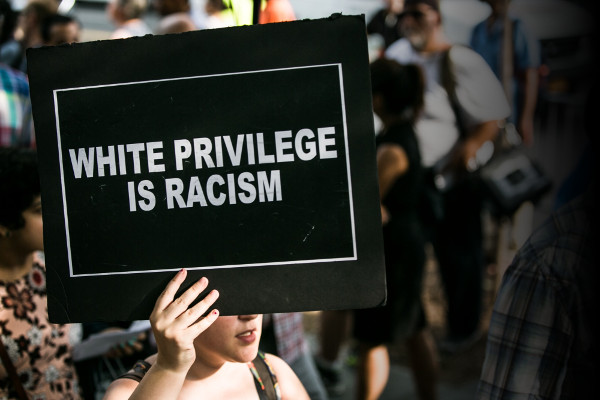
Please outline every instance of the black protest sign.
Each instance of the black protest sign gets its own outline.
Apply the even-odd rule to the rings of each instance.
[[[41,172],[50,317],[57,322],[146,319],[166,282],[183,266],[190,271],[190,282],[205,275],[222,294],[216,306],[225,314],[373,307],[385,301],[385,285],[375,165],[374,141],[364,21],[362,17],[334,17],[326,19],[87,43],[28,51],[28,62]]]
[[[57,91],[58,127],[63,153],[63,179],[67,216],[85,215],[86,223],[69,228],[73,276],[165,269],[165,263],[203,268],[307,262],[355,257],[349,187],[349,168],[345,150],[346,136],[340,92],[340,69],[338,65],[271,70],[239,74],[231,74]],[[89,118],[89,110],[99,110],[92,128],[99,133],[91,148],[88,128],[82,128],[80,121]],[[132,252],[130,244],[123,246],[123,235],[145,244],[144,253]],[[95,231],[94,239],[103,246],[91,246],[87,232],[90,226],[103,226]],[[157,234],[157,220],[163,226],[169,226],[170,235]],[[332,90],[316,94],[311,88],[324,83]],[[277,111],[283,102],[290,102],[282,116]],[[165,241],[170,254],[168,259],[162,257]],[[80,202],[83,192],[95,197]],[[126,113],[130,123],[120,123]],[[295,88],[295,82],[305,82],[301,88]],[[257,228],[266,232],[265,236],[257,235]],[[104,250],[107,245],[113,250],[108,254]],[[332,243],[332,235],[341,239]],[[149,108],[158,111],[148,115]]]

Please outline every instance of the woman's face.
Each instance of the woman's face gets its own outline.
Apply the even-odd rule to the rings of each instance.
[[[197,357],[209,362],[215,362],[224,361],[245,363],[251,361],[256,357],[262,328],[262,314],[254,314],[252,315],[226,316],[220,317],[204,332],[195,340],[195,345]]]
[[[18,250],[24,253],[30,253],[36,251],[41,251],[44,249],[43,244],[43,230],[42,215],[41,196],[37,195],[31,205],[22,214],[25,223],[23,227],[17,230],[11,231],[11,240]]]

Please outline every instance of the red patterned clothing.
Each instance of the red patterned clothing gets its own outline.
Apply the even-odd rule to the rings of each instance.
[[[13,282],[0,281],[0,337],[21,379],[24,388],[32,400],[43,399],[80,399],[76,374],[71,355],[72,346],[70,325],[61,325],[51,324],[48,320],[45,267],[37,260],[29,274]],[[17,397],[11,381],[6,372],[3,363],[0,363],[0,399]]]

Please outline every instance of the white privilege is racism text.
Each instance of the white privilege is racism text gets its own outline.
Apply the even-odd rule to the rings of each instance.
[[[310,161],[316,158],[323,159],[337,158],[335,127],[316,128],[316,134],[309,128],[300,129],[294,134],[292,130],[277,131],[273,132],[274,154],[269,154],[265,149],[265,142],[263,133],[240,134],[233,137],[228,135],[187,139],[177,139],[173,141],[174,169],[181,172],[184,168],[184,164],[193,165],[195,169],[224,167],[225,162],[233,167],[240,167],[244,161],[247,165],[256,165],[303,161]],[[238,200],[243,203],[282,201],[280,169],[268,171],[246,172],[210,175],[203,183],[198,176],[191,176],[185,196],[185,183],[178,177],[164,178],[167,209],[193,207],[197,204],[201,206],[231,204],[236,204]],[[97,177],[105,177],[107,168],[109,176],[149,173],[166,173],[167,166],[164,160],[163,141],[123,144],[73,149],[68,150],[75,179],[92,178],[97,170]],[[152,211],[156,205],[156,197],[153,192],[154,186],[152,181],[145,179],[137,183],[133,181],[128,181],[129,211]],[[126,166],[129,157],[133,166],[133,171],[129,171]],[[145,152],[146,166],[141,161]]]

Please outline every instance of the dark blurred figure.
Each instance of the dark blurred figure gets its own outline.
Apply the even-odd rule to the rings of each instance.
[[[292,369],[306,390],[311,400],[327,400],[328,396],[325,387],[317,370],[305,337],[302,312],[289,313],[264,314],[262,326],[263,327],[259,347],[264,353],[270,353],[282,358]]]
[[[425,259],[425,240],[418,214],[418,208],[423,182],[423,173],[418,143],[413,126],[423,107],[424,80],[420,67],[413,65],[403,66],[392,60],[379,59],[371,64],[371,76],[374,111],[383,123],[383,130],[377,137],[377,164],[383,231],[387,284],[387,304],[383,307],[354,311],[354,335],[359,344],[358,379],[358,399],[378,399],[386,386],[389,375],[390,363],[387,346],[401,340],[405,342],[419,400],[420,399],[437,399],[436,383],[438,366],[433,339],[429,331],[421,298]]]
[[[0,0],[0,46],[6,42],[13,38],[13,34],[15,29],[18,15],[12,8],[11,3],[7,0]]]
[[[596,82],[589,93],[585,114],[586,129],[590,140],[592,154],[590,180],[583,194],[573,199],[554,213],[528,240],[505,273],[494,305],[489,331],[485,358],[478,390],[478,399],[588,399],[595,398],[600,377],[599,361],[600,357],[599,344],[600,331],[597,314],[599,274],[598,237],[600,222],[598,205],[597,174],[600,169],[598,158],[598,128],[595,116],[599,107],[600,87]]]
[[[421,205],[421,214],[436,255],[447,301],[447,336],[440,344],[440,351],[457,352],[470,346],[481,336],[480,325],[482,302],[482,284],[484,263],[481,213],[483,197],[477,182],[469,172],[476,166],[477,152],[483,144],[495,138],[498,131],[498,123],[511,113],[500,84],[487,64],[476,52],[463,46],[453,46],[444,35],[438,0],[405,0],[404,10],[400,17],[403,37],[388,48],[385,55],[403,64],[415,63],[422,67],[426,78],[425,109],[415,127],[425,168],[426,184]]]
[[[47,46],[55,46],[63,44],[68,44],[75,43],[80,41],[80,36],[81,26],[78,20],[68,15],[56,14],[46,18],[42,24],[42,34],[43,44]]]
[[[26,49],[31,48],[39,47],[43,45],[42,29],[42,24],[45,19],[57,12],[57,3],[53,0],[30,0],[28,4],[24,7],[19,16],[13,38],[2,45],[0,49],[0,62],[4,63],[27,74],[27,65],[25,53]]]
[[[400,27],[400,15],[403,9],[404,4],[404,0],[385,0],[386,7],[379,10],[370,20],[367,25],[367,32],[369,35],[374,34],[380,35],[384,41],[384,48],[386,48],[397,40],[401,38]]]
[[[509,121],[515,124],[525,144],[532,145],[534,138],[534,117],[538,93],[539,69],[541,62],[540,48],[538,40],[529,32],[521,19],[508,16],[510,0],[480,0],[490,5],[492,11],[490,16],[475,27],[471,33],[470,46],[484,58],[495,74],[503,84],[507,96],[512,106],[512,111]]]
[[[586,108],[593,110],[584,116],[584,122],[588,125],[586,128],[587,141],[594,144],[584,143],[582,147],[583,149],[575,166],[561,183],[557,190],[554,201],[553,209],[556,210],[586,191],[594,175],[598,170],[598,151],[597,138],[598,134],[596,125],[592,126],[593,122],[592,115],[596,110],[589,105]],[[591,77],[597,78],[596,68],[600,62],[600,57],[597,51],[590,47],[587,55],[589,58],[584,70],[588,73],[578,77],[582,78],[582,86],[587,88],[590,92],[589,96],[593,96],[598,94],[598,84],[590,85]],[[592,17],[594,21],[600,20],[600,11],[598,7],[598,2],[594,0],[570,0],[585,9]],[[600,36],[598,25],[596,23],[590,42],[593,43],[598,43]],[[597,104],[598,100],[596,96],[595,103],[591,100],[588,104]]]

